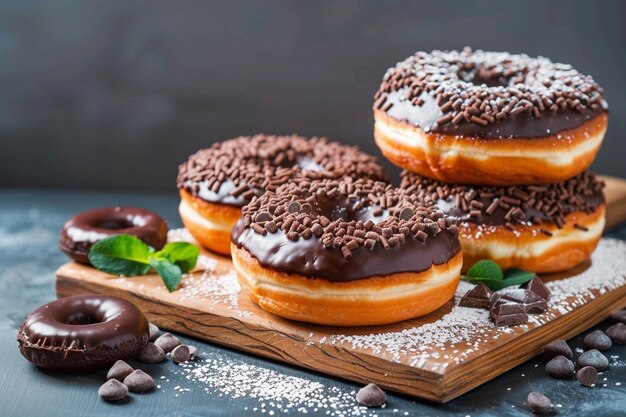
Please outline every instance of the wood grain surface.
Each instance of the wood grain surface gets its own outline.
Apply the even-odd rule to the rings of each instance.
[[[56,288],[58,296],[97,293],[113,294],[128,299],[142,309],[149,319],[161,327],[216,343],[362,383],[374,382],[387,389],[439,402],[446,402],[472,389],[540,353],[545,344],[557,338],[569,338],[600,322],[612,311],[626,306],[626,260],[612,254],[626,252],[626,244],[604,239],[595,255],[599,258],[568,273],[543,277],[556,295],[547,312],[531,320],[527,325],[508,328],[496,328],[486,320],[486,312],[455,308],[453,301],[428,316],[387,326],[359,328],[337,328],[304,324],[282,319],[262,310],[240,291],[229,259],[203,251],[202,267],[185,278],[180,290],[169,294],[157,275],[128,278],[113,277],[89,267],[73,263],[64,264],[56,273]],[[626,219],[626,181],[607,178],[607,227]],[[463,322],[465,313],[472,323]],[[464,291],[460,287],[457,297]]]

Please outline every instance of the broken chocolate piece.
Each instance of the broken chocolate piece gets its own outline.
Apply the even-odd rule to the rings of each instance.
[[[489,310],[491,305],[491,297],[493,293],[483,282],[479,282],[476,286],[464,294],[459,303],[459,306],[464,307],[475,308],[479,308]]]
[[[496,326],[511,326],[523,324],[528,321],[528,316],[522,304],[512,303],[502,303],[491,308],[490,313],[490,318]]]
[[[521,305],[527,314],[538,314],[543,312],[547,309],[547,305],[546,301],[538,295],[526,289],[504,289],[494,293],[491,298],[491,308],[502,304],[513,303]]]
[[[520,288],[529,290],[530,291],[547,301],[551,298],[551,293],[547,287],[541,279],[537,275],[528,282],[522,285]]]

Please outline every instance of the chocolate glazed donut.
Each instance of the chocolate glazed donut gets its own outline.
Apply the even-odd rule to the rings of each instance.
[[[368,179],[324,180],[311,181],[303,178],[293,180],[276,191],[266,193],[243,208],[242,215],[231,233],[233,265],[242,288],[263,309],[286,318],[324,325],[353,326],[386,324],[425,315],[442,306],[453,296],[458,284],[462,261],[457,226],[431,202],[422,201],[390,185]]]
[[[60,249],[70,257],[80,263],[89,264],[88,256],[91,248],[96,242],[113,235],[126,234],[134,236],[140,239],[150,246],[157,250],[161,249],[166,243],[168,226],[165,221],[158,214],[145,209],[134,207],[109,207],[89,210],[75,216],[65,223],[61,232],[60,243]]]
[[[87,295],[62,298],[42,306],[37,309],[28,316],[21,326],[17,338],[21,354],[28,360],[38,366],[46,369],[71,371],[96,369],[113,363],[118,360],[133,357],[148,341],[149,334],[148,323],[142,312],[130,302],[113,296],[97,295]]]

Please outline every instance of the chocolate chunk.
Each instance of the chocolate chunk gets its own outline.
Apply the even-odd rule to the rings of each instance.
[[[575,368],[573,362],[564,356],[560,355],[550,360],[546,365],[546,371],[549,376],[556,378],[567,378],[571,376],[574,372]]]
[[[464,307],[475,308],[479,308],[489,310],[491,305],[490,300],[493,293],[484,283],[479,282],[476,286],[464,294],[459,303],[459,306]]]
[[[586,350],[592,349],[596,349],[600,351],[606,351],[612,347],[612,341],[602,330],[596,330],[586,335],[583,340],[583,344]]]
[[[577,379],[581,384],[585,386],[590,387],[597,382],[598,374],[597,370],[592,366],[585,366],[578,370],[576,374]]]
[[[528,316],[521,304],[509,303],[504,303],[493,307],[490,311],[490,318],[496,326],[511,326],[523,324],[528,321]]]
[[[609,362],[607,358],[601,352],[596,349],[592,349],[587,351],[580,355],[578,359],[577,363],[579,367],[591,366],[595,368],[596,370],[601,371],[609,367]]]
[[[551,293],[543,282],[537,275],[528,282],[522,285],[521,288],[526,289],[532,292],[547,301],[551,298]]]
[[[555,340],[544,347],[544,353],[547,358],[550,359],[555,357],[561,355],[569,359],[573,358],[573,353],[571,349],[568,345],[564,340]]]
[[[626,324],[622,323],[617,323],[608,328],[605,332],[611,339],[614,343],[619,344],[626,344]]]
[[[107,380],[114,379],[121,381],[123,381],[126,376],[133,372],[133,368],[126,363],[122,360],[117,360],[114,364],[109,370],[107,374]]]
[[[103,399],[107,401],[117,401],[122,399],[127,396],[129,391],[128,387],[116,379],[110,379],[102,385],[98,390],[98,395]]]
[[[614,321],[617,322],[626,323],[626,310],[621,310],[612,313],[609,318]]]
[[[165,333],[155,340],[154,344],[162,349],[167,353],[171,352],[175,347],[181,344],[180,340],[176,337],[169,333]]]
[[[366,386],[360,389],[356,395],[356,399],[359,404],[369,407],[379,407],[386,403],[386,396],[385,392],[381,389],[374,383],[371,383]]]
[[[551,401],[548,397],[541,393],[537,392],[532,392],[528,394],[527,401],[528,406],[533,413],[537,414],[548,413],[552,411],[552,406]]]
[[[186,345],[179,345],[173,349],[170,356],[173,361],[178,364],[181,363],[189,361],[191,357],[189,347]]]
[[[130,391],[137,392],[144,392],[155,388],[156,386],[153,378],[141,370],[138,369],[134,371],[124,379],[123,383],[127,386]]]
[[[154,342],[161,334],[161,332],[159,328],[155,325],[151,323],[149,323],[149,340],[150,342]]]
[[[547,304],[545,300],[536,294],[528,290],[516,288],[517,289],[506,289],[495,292],[491,298],[491,308],[504,303],[515,303],[521,305],[527,314],[536,314],[544,312],[547,308]]]
[[[162,361],[165,359],[166,355],[163,349],[151,342],[147,342],[137,356],[138,360],[145,363],[157,363]]]

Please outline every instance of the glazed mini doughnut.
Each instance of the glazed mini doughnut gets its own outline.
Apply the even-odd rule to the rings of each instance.
[[[65,223],[62,229],[60,239],[60,249],[70,257],[80,263],[89,264],[88,254],[91,248],[96,242],[113,235],[126,234],[137,237],[155,249],[160,250],[166,243],[168,228],[166,223],[158,214],[145,209],[134,207],[109,207],[93,209],[83,212],[73,217]]]
[[[340,179],[345,176],[366,177],[381,180],[388,180],[384,170],[375,157],[365,154],[357,149],[316,137],[309,139],[297,135],[285,136],[259,135],[249,137],[240,137],[215,144],[209,148],[197,152],[179,167],[178,184],[181,200],[179,211],[185,227],[205,247],[221,254],[230,255],[230,231],[241,214],[241,207],[257,196],[268,190],[272,190],[296,176],[318,179],[331,178]]]
[[[29,315],[21,326],[17,338],[21,354],[29,361],[40,367],[53,370],[71,371],[96,369],[107,366],[118,360],[135,356],[148,340],[149,336],[148,322],[142,312],[130,302],[117,297],[102,295],[83,295],[62,298],[41,306]]]
[[[304,179],[283,186],[258,198],[243,208],[242,216],[232,231],[232,259],[241,286],[261,308],[285,318],[324,325],[353,326],[387,324],[428,314],[445,304],[454,294],[458,284],[462,259],[456,226],[430,202],[424,203],[390,185],[368,179],[311,181]]]
[[[535,272],[554,272],[568,269],[589,258],[600,238],[605,224],[605,203],[603,193],[603,183],[588,171],[559,184],[500,187],[453,185],[427,179],[403,170],[401,174],[401,188],[415,196],[433,201],[449,216],[457,221],[464,258],[464,270],[480,259],[492,259],[505,268],[516,267]]]
[[[607,126],[607,106],[602,88],[589,76],[581,74],[568,65],[553,63],[544,57],[534,58],[522,55],[466,50],[460,51],[419,52],[388,70],[375,97],[374,110],[376,143],[388,159],[398,166],[426,177],[452,183],[504,186],[526,184],[544,184],[564,181],[584,171],[592,162],[602,142]]]

